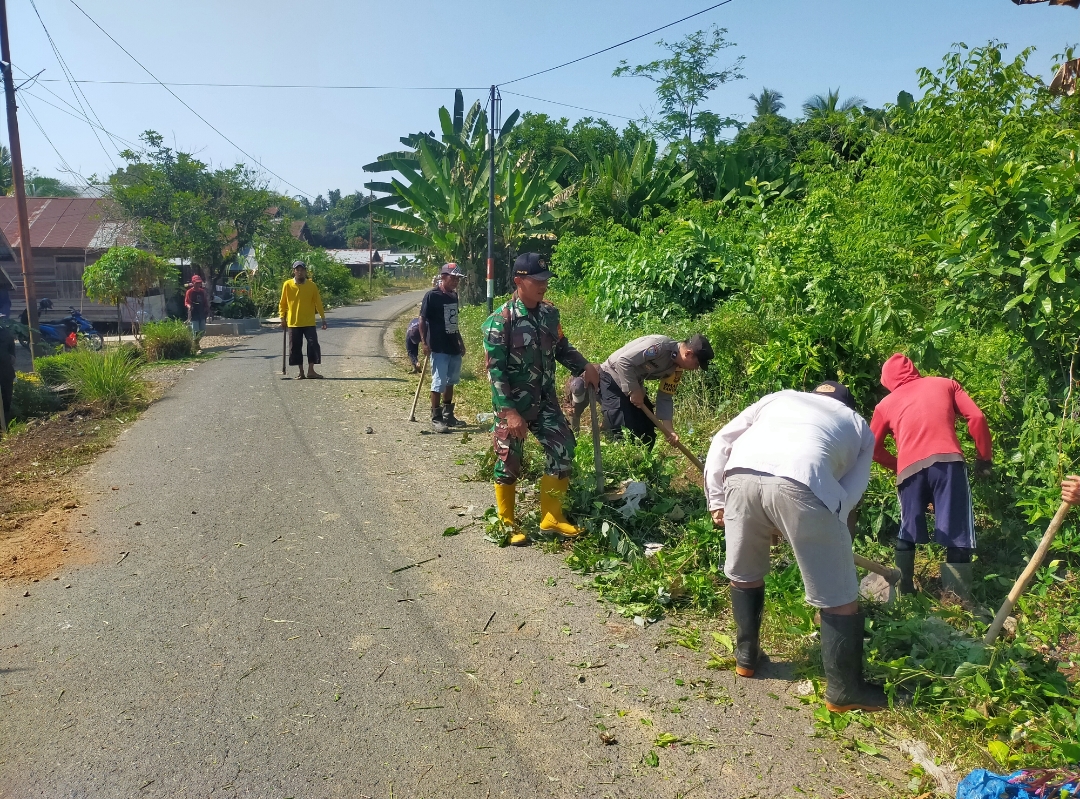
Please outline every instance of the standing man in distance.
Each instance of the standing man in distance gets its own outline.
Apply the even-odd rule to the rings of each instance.
[[[204,333],[210,304],[210,298],[203,284],[203,278],[199,275],[193,275],[191,285],[186,292],[184,302],[187,312],[188,322],[196,339],[200,339]]]
[[[654,409],[645,391],[644,380],[656,379],[660,381],[654,413],[660,422],[663,435],[673,445],[679,440],[673,429],[673,397],[684,372],[707,368],[713,356],[712,346],[702,334],[696,333],[681,343],[662,335],[644,336],[633,340],[614,352],[600,367],[600,397],[606,429],[619,438],[625,429],[650,446],[655,442],[656,428],[641,408]]]
[[[544,259],[537,253],[526,253],[517,257],[513,269],[515,293],[487,319],[483,326],[487,368],[492,388],[493,407],[497,418],[494,430],[495,489],[499,518],[512,529],[510,544],[525,545],[526,537],[517,526],[514,518],[516,483],[519,478],[525,437],[531,431],[545,451],[545,473],[540,481],[541,529],[569,539],[582,531],[567,521],[563,513],[563,500],[568,489],[575,445],[574,436],[560,406],[555,384],[555,365],[561,363],[595,390],[599,382],[598,368],[578,352],[564,337],[557,308],[544,300],[551,274]]]
[[[428,291],[422,300],[419,317],[419,329],[423,350],[431,358],[431,421],[434,431],[444,433],[449,432],[449,428],[464,425],[454,415],[454,386],[459,382],[465,345],[458,328],[458,316],[459,308],[457,288],[464,274],[455,263],[446,263],[440,270],[438,287]]]
[[[289,330],[289,365],[300,367],[297,379],[322,379],[323,375],[316,373],[314,366],[321,363],[321,352],[316,329],[316,313],[322,318],[322,330],[327,330],[326,316],[319,291],[315,283],[308,279],[306,263],[297,259],[293,264],[293,278],[284,281],[279,307],[282,327]],[[308,369],[306,375],[303,368],[303,345],[306,338],[307,344]]]
[[[845,386],[829,380],[810,393],[786,390],[767,395],[734,418],[714,437],[705,464],[705,491],[715,525],[726,529],[725,573],[731,581],[731,603],[737,626],[736,671],[740,676],[753,677],[760,657],[759,637],[765,597],[764,578],[768,572],[773,531],[778,530],[790,542],[803,578],[806,602],[820,610],[822,659],[827,679],[825,705],[833,712],[882,710],[888,703],[882,690],[862,680],[864,620],[857,603],[858,583],[847,521],[868,486],[875,439],[863,418],[856,412],[854,398]]]
[[[916,544],[929,542],[927,527],[927,505],[933,502],[936,542],[947,548],[947,562],[941,566],[942,586],[971,606],[972,565],[971,556],[976,544],[972,503],[965,459],[954,428],[957,415],[963,416],[976,446],[975,475],[986,478],[991,473],[992,439],[984,414],[956,380],[940,377],[922,377],[910,359],[899,353],[890,357],[882,367],[881,384],[891,392],[875,408],[870,425],[876,440],[874,460],[896,474],[902,520],[896,544],[896,563],[901,572],[900,592],[912,594]],[[898,455],[894,456],[884,447],[889,434],[894,438]]]

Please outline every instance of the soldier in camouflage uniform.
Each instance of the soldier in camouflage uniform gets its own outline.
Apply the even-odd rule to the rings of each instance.
[[[654,409],[645,391],[644,380],[657,379],[660,383],[656,397],[655,414],[660,422],[664,437],[673,444],[679,440],[673,429],[673,397],[684,372],[706,368],[714,355],[710,342],[701,334],[694,334],[681,343],[663,335],[648,335],[633,340],[612,354],[600,367],[600,397],[606,429],[618,438],[627,431],[651,446],[656,438],[656,427],[641,408]]]
[[[600,380],[597,368],[586,360],[566,339],[561,328],[558,309],[543,300],[551,274],[542,258],[536,252],[518,256],[514,265],[515,292],[509,301],[495,311],[483,325],[487,367],[492,388],[493,405],[497,418],[494,433],[496,499],[500,518],[513,529],[511,544],[522,545],[527,541],[514,522],[515,485],[520,475],[524,439],[530,430],[545,450],[545,473],[541,480],[541,529],[569,538],[581,532],[563,516],[562,501],[568,488],[575,444],[574,436],[559,405],[555,384],[555,366],[558,361],[595,388]]]

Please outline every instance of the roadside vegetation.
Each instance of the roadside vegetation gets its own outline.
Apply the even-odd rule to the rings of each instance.
[[[867,418],[882,395],[879,367],[893,352],[907,352],[923,372],[959,378],[987,414],[994,437],[994,475],[973,485],[977,524],[976,597],[993,610],[1000,605],[1060,502],[1060,478],[1077,469],[1080,436],[1074,379],[1080,342],[1080,98],[1056,96],[1029,70],[1030,50],[1009,57],[1001,44],[947,53],[939,69],[919,72],[921,99],[901,90],[895,103],[876,110],[833,89],[807,101],[800,119],[784,117],[782,94],[769,88],[757,94],[758,116],[728,139],[700,130],[672,107],[664,131],[643,122],[618,133],[603,123],[562,124],[529,114],[502,137],[525,176],[544,175],[550,153],[568,151],[574,158],[532,213],[541,236],[501,249],[501,281],[514,251],[549,250],[557,276],[548,297],[560,307],[567,337],[595,362],[638,334],[705,332],[718,354],[708,374],[688,374],[676,400],[676,427],[699,454],[722,423],[767,392],[838,379],[850,386]],[[945,554],[935,546],[921,548],[916,572],[921,595],[869,609],[869,669],[895,697],[910,695],[910,702],[878,717],[814,712],[822,734],[917,736],[960,765],[1060,767],[1080,760],[1080,526],[1074,513],[1015,613],[1017,627],[986,651],[976,644],[986,626],[939,590],[938,571]],[[671,644],[698,651],[719,669],[729,664],[722,530],[713,530],[694,470],[664,444],[653,453],[629,444],[603,444],[608,484],[641,479],[651,487],[640,512],[627,519],[596,493],[590,440],[579,436],[572,509],[590,532],[567,553],[569,566],[592,577],[598,592],[629,616],[671,624]],[[768,584],[767,651],[792,660],[819,690],[820,669],[813,611],[803,603],[799,570],[781,546]],[[858,552],[889,562],[899,518],[893,477],[875,467],[859,521]],[[458,402],[471,413],[491,410],[478,331],[485,311],[476,306],[461,311],[468,352]],[[393,184],[394,201],[442,257],[480,257],[435,240],[420,199]],[[439,152],[416,139],[418,179],[438,185]],[[459,149],[457,119],[443,112],[444,149]],[[543,459],[530,441],[525,473],[536,478]],[[641,142],[662,134],[670,142],[662,158]],[[479,478],[490,479],[490,453],[478,465]]]

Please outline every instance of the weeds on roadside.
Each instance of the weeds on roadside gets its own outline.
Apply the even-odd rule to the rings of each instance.
[[[74,389],[76,401],[102,413],[107,414],[144,403],[147,398],[147,390],[144,382],[138,378],[139,359],[126,349],[112,349],[99,352],[77,350],[71,353],[62,366],[66,380]]]
[[[191,328],[182,321],[174,319],[148,322],[142,326],[142,345],[146,360],[151,362],[166,359],[176,359],[189,357],[195,353],[195,339]]]

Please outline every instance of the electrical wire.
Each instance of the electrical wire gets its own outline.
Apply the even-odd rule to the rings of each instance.
[[[44,22],[34,0],[29,1],[41,25],[49,43],[72,92],[84,116],[88,116],[85,109],[88,109],[101,126],[101,121],[80,87],[73,83],[73,76],[51,34]],[[112,155],[105,147],[95,127],[91,125],[91,130],[100,147],[115,169],[116,163]],[[115,142],[111,142],[118,152]],[[82,108],[84,100],[86,107]]]
[[[25,89],[20,90],[20,96],[28,96],[57,110],[100,130],[112,139],[121,142],[131,149],[137,152],[145,152],[145,148],[140,144],[130,141],[119,135],[104,128],[80,112],[73,106],[54,92],[43,86],[43,88],[68,107],[66,109],[38,95],[32,93]]]
[[[60,152],[41,124],[37,117],[28,103],[24,100],[22,106],[57,156],[60,160],[64,172],[70,175],[76,176],[83,181],[89,189],[97,189],[94,185],[80,173],[72,167]]]
[[[212,130],[237,150],[276,178],[305,196],[310,197],[316,196],[305,191],[264,165],[211,123],[158,78],[82,8],[75,0],[68,0],[72,5],[120,49],[157,83]]]
[[[504,86],[521,81],[565,67],[588,59],[638,40],[708,12],[732,2],[732,0],[723,0],[714,5],[634,37],[597,51],[561,64],[501,83],[496,85]]]
[[[511,95],[574,109],[616,118],[632,121],[632,117],[606,112],[565,103],[546,99],[507,90],[505,94]]]
[[[421,91],[488,90],[488,86],[415,86],[367,85],[287,84],[231,83],[207,82],[184,82],[81,79],[74,81],[79,84],[120,85],[134,85],[188,87],[229,88],[286,89],[324,90],[376,90]],[[59,82],[59,79],[41,79],[47,82]]]

